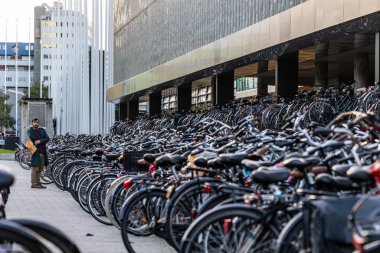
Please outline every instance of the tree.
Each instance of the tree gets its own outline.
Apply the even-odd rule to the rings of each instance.
[[[3,128],[3,127],[10,128],[14,129],[13,124],[15,120],[10,114],[11,108],[12,106],[8,104],[5,103],[5,102],[9,97],[9,95],[6,95],[2,93],[0,93],[0,127]]]
[[[29,97],[27,93],[26,93],[25,97],[27,98],[40,98],[40,84],[39,82],[35,82],[31,85],[30,92],[30,97]],[[48,98],[48,87],[43,85],[42,88],[42,98]]]

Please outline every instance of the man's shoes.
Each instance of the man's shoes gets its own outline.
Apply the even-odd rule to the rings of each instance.
[[[37,185],[32,185],[31,188],[45,189],[47,188],[41,184],[35,184]]]

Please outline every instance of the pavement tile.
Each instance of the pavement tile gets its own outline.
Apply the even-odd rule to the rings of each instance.
[[[11,188],[11,193],[6,208],[7,219],[18,218],[25,218],[37,220],[50,224],[58,228],[77,244],[81,252],[88,253],[112,252],[116,253],[121,252],[127,252],[122,240],[120,231],[112,226],[107,226],[96,221],[91,215],[84,212],[68,192],[63,192],[57,188],[54,184],[48,185],[46,189],[30,189],[30,171],[24,170],[14,161],[6,161],[2,160],[0,163],[0,168],[4,168],[10,171],[14,174],[16,179],[14,184]],[[166,243],[154,238],[150,237],[148,238],[138,238],[139,244],[139,248],[138,253],[143,252],[149,253],[150,252],[174,252]],[[85,236],[89,233],[94,236]]]

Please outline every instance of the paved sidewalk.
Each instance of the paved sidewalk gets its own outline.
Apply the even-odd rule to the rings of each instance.
[[[107,226],[96,221],[91,215],[84,212],[68,192],[63,192],[53,185],[47,185],[47,189],[30,189],[30,171],[23,170],[16,161],[0,161],[0,167],[11,170],[17,179],[11,189],[11,193],[6,208],[7,218],[28,218],[45,222],[50,224],[60,229],[73,240],[84,253],[126,252],[121,236],[121,232],[113,226]],[[142,252],[168,252],[166,245],[145,239],[141,238],[145,241],[139,249]],[[93,236],[86,235],[91,233]]]

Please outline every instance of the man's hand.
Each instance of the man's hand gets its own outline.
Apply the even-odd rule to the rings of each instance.
[[[36,140],[35,143],[35,145],[37,145],[41,143],[41,141],[40,140]]]

